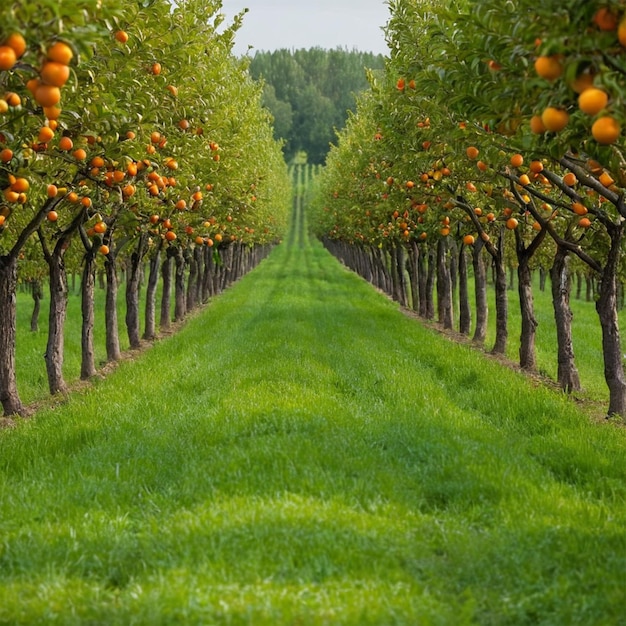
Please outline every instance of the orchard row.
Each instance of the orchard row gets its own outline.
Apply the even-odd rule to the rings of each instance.
[[[23,411],[15,378],[15,292],[18,282],[49,279],[51,311],[46,359],[50,392],[63,391],[63,332],[67,299],[67,270],[83,272],[83,377],[93,376],[93,287],[96,270],[107,270],[106,350],[111,361],[120,357],[116,305],[118,269],[125,268],[127,312],[125,320],[131,347],[140,343],[138,297],[142,268],[148,262],[153,272],[148,283],[153,290],[147,306],[153,308],[160,272],[168,282],[175,262],[177,318],[184,317],[191,293],[191,305],[208,297],[213,289],[252,264],[283,235],[288,211],[289,178],[279,145],[272,138],[271,120],[261,105],[261,87],[250,78],[245,61],[234,58],[232,46],[243,15],[227,26],[220,13],[221,3],[213,0],[155,1],[148,3],[122,3],[105,0],[83,0],[66,9],[54,2],[11,3],[0,10],[0,396],[5,415]],[[155,333],[153,317],[146,325],[145,336],[151,338]]]
[[[358,110],[332,150],[320,182],[315,221],[318,234],[347,262],[402,301],[410,288],[413,306],[424,316],[435,316],[432,293],[436,286],[438,319],[445,327],[454,327],[453,311],[459,311],[459,329],[468,335],[473,321],[475,341],[485,342],[487,314],[486,264],[491,262],[495,276],[496,337],[493,352],[504,353],[508,339],[507,269],[517,268],[522,322],[520,365],[529,370],[536,368],[535,333],[531,275],[536,267],[551,271],[556,324],[558,328],[559,382],[566,391],[579,388],[569,310],[569,271],[576,266],[597,280],[596,308],[602,329],[605,374],[610,393],[609,414],[626,415],[626,390],[617,313],[618,288],[625,275],[623,265],[626,171],[626,8],[623,3],[600,0],[579,3],[479,0],[458,0],[448,3],[393,0],[387,34],[391,52],[384,74],[370,74],[371,89],[361,98]],[[453,302],[451,272],[460,276],[459,302]],[[473,271],[475,287],[473,307],[467,289],[467,273]]]

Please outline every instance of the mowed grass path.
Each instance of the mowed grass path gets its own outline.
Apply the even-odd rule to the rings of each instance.
[[[296,216],[290,236],[261,266],[187,323],[180,333],[159,343],[133,362],[124,362],[105,380],[10,431],[0,432],[0,624],[181,625],[243,624],[264,625],[466,625],[616,625],[625,623],[626,436],[618,426],[594,424],[561,396],[536,387],[466,347],[452,344],[404,316],[397,307],[343,268],[306,235],[303,221]]]

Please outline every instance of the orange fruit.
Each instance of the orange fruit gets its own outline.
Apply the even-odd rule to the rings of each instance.
[[[476,165],[479,170],[484,172],[488,170],[488,166],[484,161],[480,160],[478,161],[477,161]]]
[[[582,216],[587,215],[588,211],[587,207],[583,204],[579,202],[574,202],[572,205],[572,209],[575,214]]]
[[[49,184],[47,187],[47,197],[49,198],[53,198],[57,196],[58,194],[58,190],[57,186],[53,184]]]
[[[397,89],[401,91],[405,89],[405,79],[403,78],[399,78],[397,81],[396,85]]]
[[[50,210],[47,214],[47,216],[46,216],[49,221],[54,222],[58,220],[58,214],[56,211],[52,210]]]
[[[476,147],[472,146],[469,146],[466,150],[466,154],[468,158],[473,159],[471,160],[476,159],[479,153],[479,151]]]
[[[563,68],[560,57],[557,55],[552,55],[550,56],[540,56],[536,59],[534,64],[535,70],[539,76],[549,81],[553,81],[560,77],[563,72]]]
[[[577,184],[578,180],[574,173],[570,172],[568,172],[563,176],[562,180],[565,185],[569,186],[573,186]]]
[[[170,230],[168,230],[165,234],[165,239],[170,242],[175,240],[177,237],[176,233],[174,231]]]
[[[618,26],[618,39],[620,43],[623,47],[626,47],[626,16],[624,16],[620,22]]]
[[[99,221],[97,222],[96,222],[93,228],[94,228],[94,232],[100,234],[104,234],[107,230],[107,226],[105,222],[103,221]]]
[[[594,138],[599,144],[608,145],[615,143],[621,132],[621,128],[619,122],[611,116],[604,116],[597,119],[592,126],[591,131]]]
[[[8,112],[9,108],[9,106],[6,100],[2,98],[0,98],[0,114],[4,114]]]
[[[85,196],[81,199],[81,203],[85,208],[89,208],[92,206],[92,202],[90,198]]]
[[[85,150],[81,148],[77,148],[72,154],[74,158],[81,161],[86,159],[87,158],[87,154]]]
[[[77,193],[72,191],[67,196],[68,201],[71,203],[76,203],[79,201],[79,197]]]
[[[22,193],[27,192],[30,186],[29,181],[25,178],[17,178],[11,185],[11,190],[18,193]]]
[[[59,87],[65,86],[70,76],[70,70],[67,65],[53,61],[47,61],[42,67],[40,71],[40,79],[47,84]]]
[[[13,152],[10,148],[6,148],[1,151],[0,152],[0,161],[4,163],[7,163],[11,161],[13,157]]]
[[[7,45],[2,45],[0,48],[0,70],[8,71],[12,69],[15,65],[17,61],[17,55],[14,49]]]
[[[595,115],[607,107],[608,99],[608,95],[604,90],[594,87],[590,87],[581,93],[578,98],[578,105],[581,111],[590,115]]]
[[[538,160],[534,160],[529,164],[529,168],[531,172],[536,173],[536,174],[541,172],[544,168],[544,166],[542,162]]]
[[[167,85],[166,89],[168,90],[173,97],[177,97],[178,95],[178,89],[176,86],[172,85]]]
[[[510,217],[506,222],[505,224],[507,229],[512,230],[516,229],[518,226],[518,221],[515,217]]]
[[[523,174],[519,177],[519,181],[522,186],[526,186],[530,184],[530,182],[531,182],[529,177],[527,174]]]
[[[68,151],[72,150],[73,146],[73,142],[71,138],[67,136],[63,136],[59,141],[58,148],[63,151]]]
[[[530,128],[532,133],[537,134],[542,134],[546,132],[546,128],[544,124],[540,115],[533,115],[530,120]]]
[[[523,156],[520,154],[514,154],[510,159],[510,163],[512,167],[518,168],[523,164],[524,160]]]
[[[37,103],[43,107],[53,107],[59,103],[61,99],[61,93],[59,87],[53,85],[40,84],[36,89],[34,96]]]
[[[175,207],[176,209],[181,211],[185,209],[187,205],[186,201],[183,199],[181,199],[176,202]]]
[[[605,187],[609,187],[614,184],[614,180],[611,175],[606,172],[601,172],[603,173],[599,176],[599,180]]]
[[[588,217],[583,217],[578,221],[578,225],[582,228],[588,228],[591,226],[591,222]]]
[[[102,244],[99,248],[99,252],[103,255],[108,255],[110,251],[109,247],[105,244]]]
[[[52,61],[65,65],[69,65],[73,57],[73,51],[69,45],[61,41],[57,41],[48,48],[47,53],[47,58]]]
[[[567,126],[569,119],[569,114],[563,109],[552,107],[547,107],[543,112],[541,116],[541,120],[547,131],[558,132]]]
[[[118,42],[122,43],[126,43],[127,42],[129,38],[128,34],[124,31],[120,30],[115,33],[115,38]]]
[[[463,236],[463,242],[464,244],[469,246],[474,244],[475,240],[474,236],[470,234]]]
[[[54,136],[54,132],[49,126],[44,126],[39,130],[38,137],[38,141],[41,143],[48,143]]]
[[[618,25],[618,15],[605,6],[597,10],[594,14],[592,20],[602,31],[613,31],[617,29]]]
[[[53,121],[57,120],[60,116],[62,111],[59,107],[54,106],[52,107],[44,107],[43,110],[45,116],[49,121]]]
[[[13,92],[10,92],[5,95],[5,99],[9,106],[13,107],[17,107],[21,105],[21,98],[18,94]]]
[[[160,63],[157,62],[152,65],[151,70],[152,74],[157,75],[158,75],[161,73],[162,67]]]
[[[14,51],[18,59],[23,56],[26,50],[27,46],[26,42],[24,38],[21,34],[17,32],[12,32],[6,39],[2,44],[11,47]]]

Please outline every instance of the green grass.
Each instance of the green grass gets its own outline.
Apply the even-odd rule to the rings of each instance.
[[[596,425],[563,396],[536,386],[465,346],[452,344],[402,314],[396,306],[336,263],[318,244],[297,237],[305,226],[296,220],[291,238],[256,269],[186,324],[177,336],[162,340],[135,361],[124,361],[108,378],[0,436],[0,624],[129,625],[272,624],[307,625],[624,625],[626,546],[626,434],[613,424]]]

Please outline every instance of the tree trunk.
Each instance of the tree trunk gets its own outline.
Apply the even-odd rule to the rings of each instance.
[[[419,272],[418,268],[420,249],[415,240],[411,240],[410,247],[408,253],[408,266],[410,282],[411,304],[413,311],[418,312],[419,310],[420,299],[419,288]]]
[[[429,247],[428,250],[428,266],[426,286],[426,319],[433,320],[435,315],[434,296],[434,291],[436,271],[437,257],[436,249]]]
[[[105,261],[106,285],[105,316],[106,340],[107,361],[118,361],[121,357],[121,352],[119,340],[119,330],[117,309],[118,287],[118,281],[116,269],[116,258],[110,252]]]
[[[126,279],[126,311],[125,320],[130,348],[137,349],[141,346],[140,335],[140,324],[139,320],[140,314],[139,297],[142,269],[142,260],[145,254],[147,247],[147,234],[142,233],[138,240],[136,248],[132,253],[129,260]]]
[[[504,232],[501,232],[497,249],[497,253],[494,257],[495,284],[496,310],[496,336],[492,353],[505,355],[508,336],[508,311],[507,280],[506,269],[504,265]]]
[[[482,252],[484,247],[484,243],[482,239],[477,239],[473,247],[472,258],[474,272],[475,288],[476,314],[476,324],[473,337],[473,341],[478,344],[483,345],[486,339],[488,318],[487,279],[487,275],[485,263]]]
[[[17,390],[15,362],[16,328],[16,301],[17,279],[17,258],[9,255],[0,256],[0,320],[3,320],[0,324],[0,400],[2,404],[4,415],[8,416],[23,413],[24,409]]]
[[[85,258],[81,286],[81,309],[82,313],[81,336],[81,372],[80,376],[83,380],[88,379],[96,374],[94,341],[95,311],[94,300],[95,296],[96,274],[96,269],[95,256],[93,251],[87,251]]]
[[[624,375],[623,358],[619,327],[617,300],[617,276],[621,256],[622,226],[611,228],[609,232],[611,239],[611,245],[601,279],[596,307],[602,330],[602,341],[605,379],[609,390],[609,401],[608,416],[615,415],[626,416],[626,380]]]
[[[448,246],[446,238],[442,237],[438,239],[437,252],[437,286],[438,308],[438,322],[446,329],[453,329],[452,299],[452,294],[449,267],[447,260],[447,252]]]
[[[469,302],[468,276],[467,273],[467,254],[465,246],[462,243],[459,249],[458,264],[459,301],[459,330],[461,334],[469,335],[471,328],[471,310]]]
[[[160,318],[159,325],[162,330],[166,330],[170,328],[171,289],[171,273],[172,259],[171,252],[172,248],[167,248],[161,268],[162,284],[162,292],[160,312]]]
[[[31,293],[34,303],[33,310],[31,315],[30,328],[31,332],[37,332],[39,328],[39,318],[41,307],[41,300],[43,296],[43,292],[41,282],[39,279],[34,279],[31,284]]]
[[[151,341],[156,338],[156,296],[158,284],[160,263],[160,255],[161,247],[160,243],[154,255],[150,258],[149,267],[149,275],[146,290],[145,319],[144,339]]]
[[[186,263],[182,248],[176,248],[175,263],[175,305],[174,318],[177,323],[183,320],[186,314],[186,302],[185,275]]]
[[[68,284],[64,261],[64,247],[59,241],[47,259],[49,271],[49,280],[50,302],[47,346],[44,356],[50,393],[53,395],[60,392],[65,392],[67,388],[63,375],[64,351],[64,328],[67,311],[68,293]]]
[[[558,246],[551,271],[552,295],[557,335],[557,355],[558,361],[557,380],[562,389],[567,392],[575,391],[581,388],[579,376],[575,363],[572,334],[572,314],[570,306],[570,284],[568,267],[569,257],[566,249]]]
[[[520,303],[521,321],[520,350],[519,348],[520,368],[528,370],[536,370],[536,352],[535,348],[536,330],[538,323],[534,314],[534,306],[532,286],[532,274],[529,263],[530,258],[520,258],[518,269],[518,290]]]
[[[427,247],[422,246],[417,259],[418,277],[419,301],[419,308],[418,312],[421,317],[426,318],[427,316],[427,285],[428,277],[427,254]]]

